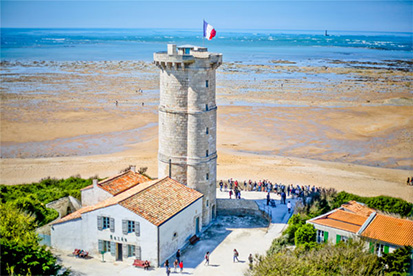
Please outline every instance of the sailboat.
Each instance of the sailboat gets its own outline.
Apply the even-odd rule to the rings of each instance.
[[[327,32],[327,30],[325,30],[325,32],[324,36],[329,36]]]

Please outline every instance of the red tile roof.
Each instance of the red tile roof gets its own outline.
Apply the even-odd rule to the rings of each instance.
[[[377,214],[373,220],[362,233],[362,236],[372,239],[381,241],[396,245],[402,246],[407,245],[413,246],[413,221],[409,220],[392,217],[385,215]]]
[[[368,217],[371,213],[375,212],[375,210],[353,200],[343,204],[340,206],[345,209],[343,210],[349,211],[356,214]]]
[[[347,231],[354,233],[357,233],[360,228],[367,219],[367,217],[362,216],[355,214],[350,213],[342,210],[337,210],[325,216],[323,216],[310,221],[317,224],[331,227]]]
[[[98,182],[98,186],[113,195],[116,195],[136,185],[151,180],[146,176],[129,170],[128,171]],[[85,190],[93,187],[93,184],[82,189]]]
[[[92,206],[87,206],[80,209],[73,213],[68,215],[51,224],[57,224],[78,218],[80,218],[82,214],[117,204],[119,204],[141,216],[157,226],[158,226],[203,196],[202,194],[172,179],[167,177],[160,180],[148,181],[133,187],[115,196],[100,202]]]
[[[156,226],[160,225],[179,212],[203,196],[202,194],[170,178],[165,178],[154,184],[149,187],[140,193],[128,198],[120,203],[119,204],[132,211],[138,214]]]

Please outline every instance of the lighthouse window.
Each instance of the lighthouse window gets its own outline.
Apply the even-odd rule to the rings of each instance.
[[[209,174],[207,172],[206,176],[206,180],[209,180]]]
[[[209,129],[210,128],[206,127],[206,134],[209,134]]]
[[[206,82],[206,87],[209,87],[209,84],[207,79]]]
[[[208,111],[208,104],[206,104],[205,107],[206,111]]]
[[[208,153],[209,153],[207,149],[206,151],[206,157],[208,157]]]

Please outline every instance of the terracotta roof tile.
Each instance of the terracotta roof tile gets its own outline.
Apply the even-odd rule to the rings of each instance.
[[[191,204],[203,196],[202,194],[170,178],[164,178],[147,189],[119,203],[119,204],[132,211],[138,214],[149,221],[157,227]]]
[[[351,232],[356,233],[367,219],[367,217],[362,216],[355,214],[350,213],[342,210],[338,210],[320,218],[311,221],[313,223],[331,227]]]
[[[363,232],[362,235],[363,236],[371,239],[383,241],[388,243],[397,245],[401,246],[408,245],[413,246],[413,221],[410,220],[397,218],[379,214],[376,215],[376,216]]]
[[[100,202],[92,206],[87,206],[80,209],[73,213],[68,215],[51,224],[56,224],[75,219],[80,218],[82,214],[113,205],[119,204],[141,216],[157,226],[161,224],[203,196],[202,194],[174,180],[167,177],[163,179],[159,180],[148,181],[135,186],[115,196]]]
[[[343,208],[347,211],[349,211],[356,214],[368,217],[371,213],[375,212],[375,210],[353,200],[343,204],[340,206]]]
[[[130,170],[126,172],[111,178],[104,180],[98,183],[100,187],[113,195],[116,195],[136,185],[150,180],[149,178],[141,174],[134,172]]]
[[[100,181],[98,184],[101,188],[107,191],[113,195],[119,194],[120,193],[136,185],[150,180],[148,177],[138,173],[135,173],[131,171],[127,171],[104,180]],[[80,190],[85,190],[89,189],[93,187],[93,184],[83,188]]]

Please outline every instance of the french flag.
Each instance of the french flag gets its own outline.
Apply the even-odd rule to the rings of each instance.
[[[211,40],[214,36],[215,38],[216,32],[213,26],[209,24],[204,20],[203,29],[203,33],[204,37],[208,39],[209,40]]]

